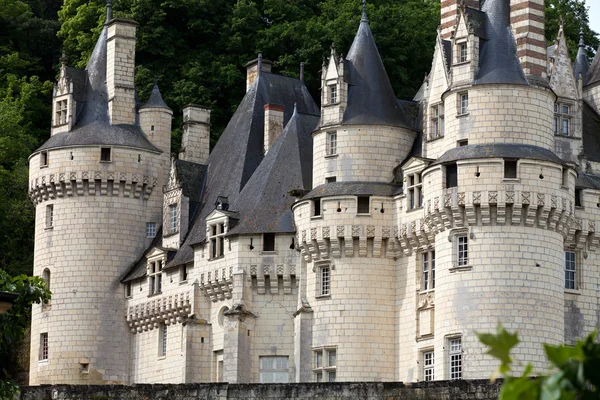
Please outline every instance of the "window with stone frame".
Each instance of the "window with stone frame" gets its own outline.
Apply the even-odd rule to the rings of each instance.
[[[263,236],[263,252],[275,252],[275,237],[276,237],[274,233],[264,233]]]
[[[149,295],[151,296],[156,294],[160,294],[162,291],[162,286],[163,264],[163,260],[149,261],[148,263],[149,291]]]
[[[435,269],[436,265],[435,254],[435,250],[423,251],[420,255],[421,273],[421,284],[420,291],[429,291],[435,289]]]
[[[149,238],[153,238],[155,237],[157,232],[156,229],[156,222],[147,222],[146,225],[146,237]]]
[[[467,266],[469,264],[468,251],[468,237],[465,233],[465,235],[456,235],[456,266],[459,267]]]
[[[43,168],[48,166],[49,159],[49,155],[47,151],[42,151],[40,154],[40,168]]]
[[[178,204],[176,203],[174,204],[170,204],[168,207],[169,229],[169,233],[176,233],[178,230]]]
[[[187,264],[183,264],[180,268],[180,282],[182,283],[187,281],[189,273],[188,266]]]
[[[260,370],[259,373],[260,383],[289,383],[289,373],[288,356],[259,356],[259,366]]]
[[[433,348],[429,350],[421,351],[422,373],[422,381],[433,381],[435,378],[435,361]]]
[[[163,322],[164,323],[159,324],[159,328],[158,330],[159,332],[158,345],[159,349],[158,354],[159,358],[166,357],[167,353],[167,345],[168,333],[168,329],[167,325]]]
[[[469,110],[469,99],[468,94],[467,92],[463,92],[458,94],[458,102],[457,107],[458,111],[458,115],[464,115],[468,114]]]
[[[457,49],[458,63],[463,63],[468,61],[468,44],[465,40],[465,42],[457,43]]]
[[[327,347],[313,348],[313,382],[336,382],[337,378],[337,348],[335,347],[325,346]]]
[[[46,229],[49,229],[54,227],[54,205],[49,203],[46,207]]]
[[[462,339],[459,335],[458,337],[453,337],[447,338],[448,360],[448,379],[453,380],[462,379],[463,366],[462,359]]]
[[[421,173],[415,173],[413,174],[409,174],[406,179],[407,185],[407,208],[410,210],[414,209],[421,208],[423,204],[422,185]]]
[[[504,179],[517,179],[518,177],[518,173],[517,169],[518,165],[518,160],[514,159],[505,159],[503,160],[504,168]]]
[[[444,135],[444,108],[443,103],[440,103],[431,107],[430,128],[430,140],[445,136]]]
[[[328,156],[332,156],[337,154],[337,134],[336,130],[331,132],[327,132],[326,135],[326,155]]]
[[[47,361],[49,358],[49,346],[48,333],[46,332],[40,334],[40,340],[39,355],[38,360],[41,361]]]
[[[225,226],[225,222],[215,223],[209,225],[209,229],[208,240],[210,248],[209,249],[210,260],[219,258],[224,256],[224,250]]]
[[[554,131],[555,135],[560,135],[564,136],[569,137],[573,136],[572,119],[572,110],[573,106],[570,104],[560,102],[562,103],[554,103]]]
[[[66,100],[60,100],[56,102],[56,109],[55,124],[56,126],[65,124],[67,123],[68,113],[68,100],[64,99]]]
[[[329,104],[336,104],[338,101],[337,84],[333,84],[328,86],[329,98]]]
[[[316,297],[325,297],[331,295],[331,272],[332,268],[330,263],[320,265],[316,266],[316,274],[317,272],[316,281]]]
[[[578,266],[579,262],[578,257],[578,253],[574,251],[565,251],[565,260],[564,264],[565,266],[565,281],[564,285],[565,289],[572,290],[580,290],[579,278],[580,280],[580,272]]]

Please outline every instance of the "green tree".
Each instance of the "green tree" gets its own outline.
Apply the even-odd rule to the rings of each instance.
[[[18,347],[23,339],[31,318],[31,307],[34,303],[38,304],[51,298],[51,294],[42,278],[23,275],[12,277],[0,268],[0,291],[11,292],[18,295],[11,309],[0,316],[0,399],[11,399],[18,391],[18,387],[12,378],[15,366],[15,354],[14,349]]]

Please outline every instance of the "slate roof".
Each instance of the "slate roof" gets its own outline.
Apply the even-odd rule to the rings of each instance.
[[[510,25],[510,6],[509,1],[503,0],[487,0],[482,6],[482,11],[485,12],[485,35],[487,39],[481,41],[479,55],[479,70],[475,79],[474,84],[510,84],[529,85],[526,79],[517,55],[517,49]]]
[[[579,172],[576,183],[576,188],[589,189],[593,189],[600,190],[600,176],[591,174],[583,173]]]
[[[600,47],[599,47],[592,62],[586,75],[584,81],[585,86],[600,82]]]
[[[158,230],[150,245],[145,249],[141,257],[133,263],[130,266],[126,272],[121,279],[121,283],[126,283],[146,276],[147,257],[146,256],[153,248],[157,248],[167,250],[167,260],[170,260],[174,256],[174,251],[170,251],[161,247],[162,241],[162,225]]]
[[[162,108],[171,110],[164,101],[161,94],[157,83],[154,83],[153,89],[149,98],[146,103],[142,105],[140,109],[153,108]]]
[[[230,230],[229,234],[276,233],[290,233],[295,231],[291,207],[296,199],[289,192],[296,189],[304,190],[312,188],[312,139],[311,134],[319,122],[319,116],[294,113],[288,124],[275,142],[238,197],[236,202],[230,207],[240,212],[240,219],[236,227]]]
[[[588,161],[600,162],[600,117],[591,106],[590,107],[585,100],[583,101],[582,118],[583,125],[582,129],[583,149],[585,157]]]
[[[200,201],[203,187],[204,187],[207,167],[204,165],[192,162],[181,160],[175,160],[175,168],[177,180],[181,186],[183,195],[189,198],[191,202],[196,202]]]
[[[73,94],[74,100],[79,102],[85,100],[85,96],[86,80],[87,76],[85,70],[75,68],[71,67],[65,67],[65,76],[70,80],[73,85]]]
[[[238,196],[263,159],[264,133],[264,104],[275,104],[284,106],[284,127],[290,121],[296,102],[297,113],[318,116],[320,111],[303,83],[298,79],[268,73],[263,71],[258,76],[244,97],[215,147],[207,160],[206,183],[201,199],[201,207],[187,236],[171,265],[179,265],[193,260],[193,252],[190,246],[204,242],[206,232],[206,218],[214,209],[214,205],[218,196],[228,197],[230,204],[235,204]]]
[[[470,145],[452,148],[446,152],[431,165],[445,164],[463,160],[473,159],[492,158],[535,159],[534,160],[554,162],[562,165],[564,162],[555,154],[551,151],[537,146],[518,144],[495,143],[493,144]]]
[[[414,129],[409,119],[404,116],[398,103],[379,53],[367,20],[364,16],[345,60],[345,67],[348,73],[348,104],[343,117],[343,124],[379,124],[403,127],[409,129]]]
[[[59,133],[50,137],[37,151],[59,147],[101,145],[119,146],[135,148],[156,152],[162,152],[150,142],[138,125],[111,125],[108,110],[108,89],[106,84],[107,66],[107,26],[104,26],[83,74],[72,68],[68,70],[77,81],[79,101],[77,107],[76,123],[70,132]]]
[[[583,37],[583,32],[580,32],[580,37],[578,50],[576,58],[574,64],[573,68],[575,79],[578,79],[580,75],[585,78],[588,70],[589,70],[589,62],[585,50],[585,45]]]
[[[465,13],[467,14],[469,23],[472,28],[475,35],[483,39],[487,39],[486,27],[485,29],[486,21],[486,16],[484,12],[470,7],[465,7]]]
[[[368,182],[358,182],[336,182],[319,185],[303,197],[302,200],[343,195],[350,195],[357,196],[361,195],[380,196],[394,196],[402,193],[402,185],[397,185],[384,183]]]
[[[444,56],[447,70],[450,70],[452,63],[452,58],[453,60],[452,53],[452,42],[449,40],[443,40],[443,44]]]

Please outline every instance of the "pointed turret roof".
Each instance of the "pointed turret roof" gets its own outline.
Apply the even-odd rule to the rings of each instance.
[[[162,108],[166,109],[171,110],[164,101],[161,94],[157,83],[155,82],[150,96],[148,100],[140,109],[151,108]]]
[[[575,79],[579,79],[580,74],[584,79],[589,68],[589,62],[587,56],[585,52],[585,44],[583,34],[583,28],[581,28],[580,31],[579,47],[578,50],[573,69],[574,73]]]
[[[517,55],[517,49],[515,40],[510,27],[510,6],[509,1],[503,0],[487,0],[482,6],[482,11],[486,14],[485,33],[486,40],[481,40],[479,56],[479,70],[475,80],[474,84],[517,84],[528,85],[527,81]]]
[[[414,129],[403,114],[399,106],[372,34],[366,13],[366,8],[363,2],[363,16],[359,27],[344,64],[348,71],[348,103],[343,120],[343,124],[382,124]]]
[[[584,80],[584,85],[588,85],[600,82],[600,47],[599,47],[593,60],[589,68]]]

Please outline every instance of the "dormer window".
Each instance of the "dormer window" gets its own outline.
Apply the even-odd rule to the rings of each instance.
[[[216,223],[209,226],[209,233],[208,238],[210,246],[210,259],[215,259],[224,256],[224,245],[225,227],[225,223]]]
[[[160,294],[162,291],[162,282],[163,260],[158,260],[156,261],[150,262],[149,269],[149,295]]]
[[[66,124],[67,122],[67,107],[68,101],[66,100],[56,101],[56,116],[55,125],[59,125]]]
[[[458,44],[458,52],[459,58],[458,63],[463,63],[468,61],[468,54],[467,49],[468,51],[468,46],[466,42],[464,42]]]
[[[329,104],[333,104],[337,103],[337,85],[333,84],[335,85],[329,85]]]
[[[177,204],[172,204],[168,206],[169,212],[169,233],[173,233],[177,232]]]
[[[571,105],[562,103],[555,103],[554,106],[554,131],[555,135],[572,136],[571,111]]]
[[[410,210],[422,207],[422,201],[423,203],[422,194],[422,185],[421,176],[418,172],[407,176],[407,191],[408,209]]]

